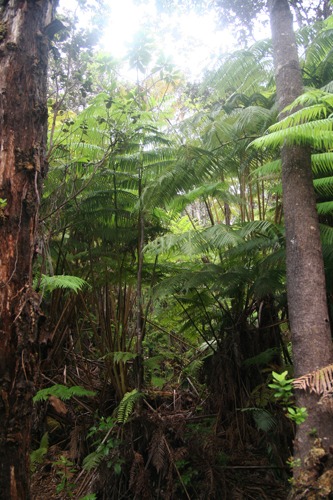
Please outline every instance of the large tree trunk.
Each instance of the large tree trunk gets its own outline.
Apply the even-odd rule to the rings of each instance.
[[[38,367],[38,325],[40,316],[38,295],[32,290],[32,263],[35,245],[41,182],[46,170],[45,157],[47,122],[46,94],[47,86],[47,65],[49,42],[43,30],[52,20],[54,0],[7,0],[0,2],[0,197],[3,201],[0,210],[0,371],[0,498],[8,500],[15,499],[29,499],[29,454],[32,402],[34,383]]]
[[[298,146],[289,147],[284,146],[282,150],[282,174],[283,200],[286,235],[287,270],[287,289],[290,325],[292,334],[294,367],[296,378],[333,362],[333,353],[326,295],[325,278],[316,204],[312,178],[310,148]],[[287,0],[272,0],[270,12],[278,104],[280,111],[302,93],[303,89],[291,11]],[[333,442],[333,418],[327,414],[320,412],[317,403],[317,396],[303,391],[296,395],[296,405],[307,407],[309,415],[305,423],[297,427],[295,446],[295,457],[300,459],[304,469],[304,461],[314,444],[312,428],[317,430],[317,435],[321,440],[326,451]]]

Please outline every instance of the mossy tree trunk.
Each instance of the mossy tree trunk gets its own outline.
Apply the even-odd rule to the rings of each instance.
[[[288,308],[292,338],[295,374],[296,378],[333,362],[333,353],[329,318],[327,304],[325,278],[318,219],[311,167],[311,148],[300,146],[284,146],[282,150],[282,178],[284,217],[286,230],[287,280]],[[270,11],[278,105],[280,112],[303,92],[302,80],[293,25],[293,20],[288,0],[271,0]],[[294,471],[299,477],[306,467],[304,462],[314,444],[314,428],[326,451],[333,442],[333,420],[331,416],[319,410],[317,395],[302,391],[296,395],[296,405],[307,407],[309,415],[305,423],[297,427],[294,457],[300,459],[302,466]]]
[[[35,380],[38,367],[39,340],[38,336],[40,319],[39,298],[32,288],[32,263],[35,250],[41,182],[46,170],[45,155],[47,127],[47,107],[46,102],[47,80],[47,66],[49,42],[44,30],[51,22],[56,1],[48,0],[5,0],[0,3],[0,196],[1,200],[0,217],[0,382],[0,497],[7,500],[20,499],[29,499],[29,455],[32,401]]]

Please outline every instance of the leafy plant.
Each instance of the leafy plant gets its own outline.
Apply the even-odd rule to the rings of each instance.
[[[119,454],[112,453],[112,451],[116,450],[121,441],[112,434],[116,429],[116,419],[113,417],[108,417],[106,418],[102,417],[97,424],[90,429],[88,437],[93,437],[94,435],[96,439],[94,443],[96,447],[95,451],[86,456],[83,462],[83,468],[89,471],[97,468],[103,460],[107,460],[107,467],[113,467],[116,474],[121,473],[121,466],[123,462],[122,458],[118,456]]]
[[[30,466],[33,473],[36,469],[37,464],[43,463],[42,462],[48,450],[49,443],[49,439],[48,432],[45,432],[42,437],[40,443],[39,448],[35,450],[32,451],[30,455]]]
[[[65,492],[68,496],[73,497],[73,490],[75,489],[76,485],[70,481],[73,475],[76,471],[73,462],[63,455],[60,456],[60,457],[53,465],[56,471],[56,473],[60,478],[60,483],[57,485],[56,490],[57,493]]]
[[[54,396],[64,401],[72,398],[73,397],[92,397],[96,395],[95,391],[88,390],[80,386],[67,387],[61,384],[55,384],[53,386],[39,390],[33,399],[34,402],[43,401],[47,400],[50,396]]]
[[[138,391],[137,389],[133,389],[131,392],[127,392],[119,404],[117,411],[117,422],[123,424],[127,422],[132,413],[134,408],[137,401],[142,398],[143,394]]]
[[[57,275],[49,276],[42,274],[40,278],[34,280],[34,286],[37,286],[45,291],[51,292],[57,289],[67,289],[72,291],[76,293],[84,287],[88,285],[86,281],[76,276],[62,275]]]
[[[308,415],[307,409],[304,407],[288,407],[287,410],[287,417],[291,419],[293,421],[298,425],[304,422],[306,419]]]
[[[287,379],[288,371],[284,371],[283,373],[279,374],[273,371],[272,374],[274,383],[268,384],[270,388],[275,390],[274,396],[281,401],[286,408],[287,412],[286,416],[298,425],[304,422],[308,415],[306,407],[297,407],[293,405],[292,391],[293,389],[293,379]]]
[[[273,379],[273,383],[269,384],[270,388],[275,390],[274,396],[278,399],[285,403],[290,403],[292,396],[292,391],[293,387],[292,385],[293,379],[287,379],[288,371],[284,371],[283,373],[279,374],[273,371],[272,374]]]

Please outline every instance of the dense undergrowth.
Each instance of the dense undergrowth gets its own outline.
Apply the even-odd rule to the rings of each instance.
[[[332,195],[332,144],[326,128],[331,127],[332,89],[331,39],[332,18],[325,25],[299,33],[300,44],[307,39],[307,49],[302,62],[309,91],[301,98],[304,109],[278,128],[269,40],[229,56],[201,85],[186,84],[178,71],[154,52],[148,38],[143,37],[131,59],[142,77],[138,86],[118,81],[114,61],[102,54],[91,59],[89,46],[79,51],[78,33],[59,41],[50,72],[49,176],[44,187],[39,245],[36,250],[35,287],[42,295],[40,382],[33,412],[32,493],[33,499],[81,499],[271,499],[285,499],[288,495],[294,424],[269,387],[272,371],[292,373],[292,357],[285,286],[285,251],[280,179],[279,147],[285,139],[285,126],[294,142],[308,141],[313,149],[313,166],[327,277],[330,312],[332,318]]]

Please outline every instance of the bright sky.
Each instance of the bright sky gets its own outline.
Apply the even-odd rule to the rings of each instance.
[[[190,73],[194,77],[198,76],[203,69],[210,61],[212,54],[216,54],[220,51],[230,50],[230,42],[228,47],[226,42],[228,38],[221,32],[217,32],[215,20],[212,13],[201,16],[193,12],[182,16],[178,13],[171,16],[157,15],[154,0],[147,0],[141,5],[134,4],[132,0],[109,0],[111,9],[110,21],[103,44],[115,57],[121,57],[126,54],[128,46],[136,32],[143,28],[149,19],[152,23],[156,19],[160,34],[163,29],[163,35],[158,41],[161,48],[166,55],[171,57],[174,63]],[[159,39],[159,33],[155,34]]]
[[[109,23],[105,30],[105,35],[102,40],[103,48],[113,56],[117,58],[123,58],[127,53],[129,44],[133,41],[135,34],[146,26],[148,21],[157,26],[156,35],[158,45],[166,55],[171,57],[172,61],[193,79],[197,78],[208,65],[212,62],[212,58],[220,52],[227,52],[231,50],[231,39],[225,32],[217,31],[213,13],[200,16],[194,12],[184,15],[174,14],[170,16],[157,14],[154,0],[146,0],[138,6],[133,0],[108,0],[111,12]],[[71,8],[76,3],[72,0],[60,0],[60,8]]]

